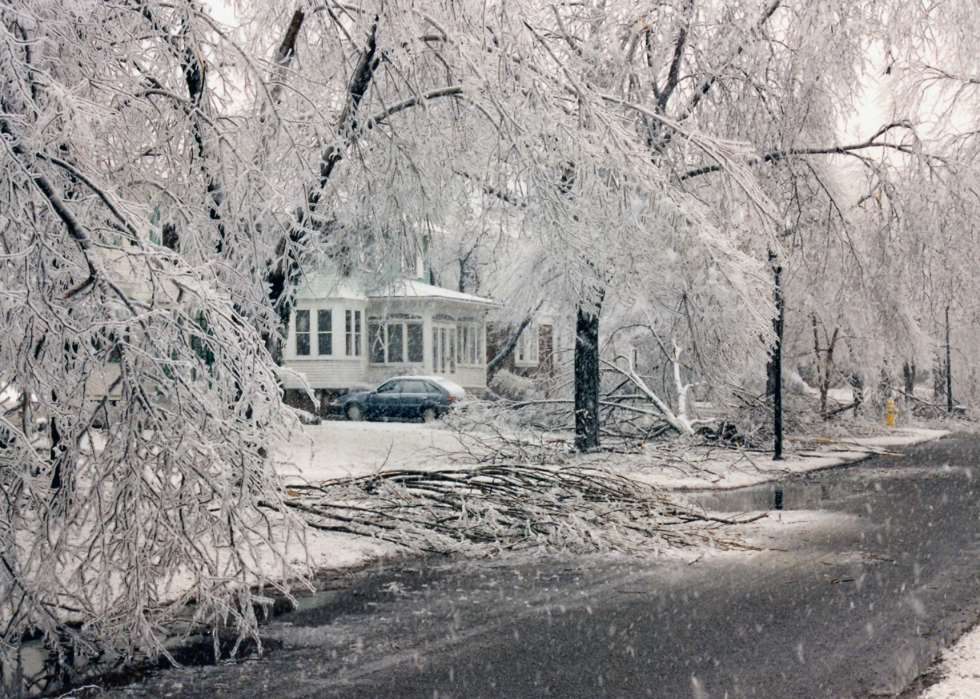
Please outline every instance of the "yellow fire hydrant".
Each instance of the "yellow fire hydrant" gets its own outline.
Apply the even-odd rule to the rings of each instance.
[[[896,418],[899,412],[894,399],[888,399],[886,406],[886,425],[893,428],[895,425]]]

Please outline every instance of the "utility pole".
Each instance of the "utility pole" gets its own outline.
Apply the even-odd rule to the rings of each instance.
[[[949,308],[948,304],[945,309],[946,333],[946,386],[947,408],[948,414],[952,414],[953,410],[952,384],[951,373],[951,344],[950,339],[951,333],[950,329]]]
[[[770,249],[769,260],[774,274],[774,297],[776,309],[776,313],[773,319],[773,328],[776,337],[769,366],[774,416],[774,453],[773,460],[778,461],[783,460],[782,381],[782,349],[784,314],[784,302],[781,287],[781,275],[782,269],[778,262],[777,255]]]

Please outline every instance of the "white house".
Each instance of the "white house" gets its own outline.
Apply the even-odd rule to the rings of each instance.
[[[384,284],[374,284],[355,275],[345,277],[327,272],[306,280],[300,285],[290,318],[283,363],[295,376],[286,371],[283,387],[290,389],[301,388],[303,379],[310,388],[326,392],[339,392],[367,384],[374,385],[395,374],[422,374],[443,376],[478,394],[486,387],[486,315],[493,302],[488,299],[431,285],[412,279],[402,279]]]

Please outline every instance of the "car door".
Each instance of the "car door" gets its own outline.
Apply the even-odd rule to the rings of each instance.
[[[423,408],[431,401],[432,396],[429,393],[429,385],[424,381],[416,379],[411,379],[403,381],[403,390],[401,404],[403,408],[403,416],[409,418],[416,418],[421,416]]]
[[[431,380],[426,380],[426,387],[427,395],[426,404],[436,408],[438,416],[444,414],[448,409],[449,402],[447,400],[447,391],[437,383]]]
[[[398,380],[391,380],[381,385],[367,397],[366,412],[372,417],[397,417],[401,410],[399,403],[402,390],[402,382]]]

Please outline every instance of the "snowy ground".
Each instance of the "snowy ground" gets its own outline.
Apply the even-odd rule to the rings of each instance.
[[[600,457],[596,459],[623,474],[666,490],[696,490],[740,488],[778,479],[787,475],[821,470],[865,459],[876,453],[888,453],[894,449],[913,445],[947,436],[948,431],[916,428],[897,428],[886,434],[863,438],[788,440],[782,461],[774,461],[769,453],[748,450],[707,447],[646,446],[635,456]]]

